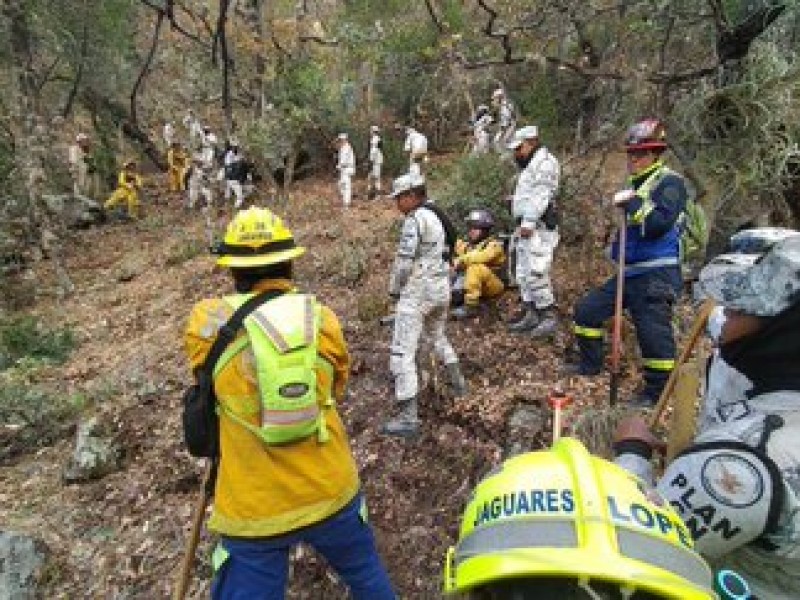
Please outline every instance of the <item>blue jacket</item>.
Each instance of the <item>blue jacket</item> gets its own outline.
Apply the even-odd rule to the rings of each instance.
[[[625,270],[625,277],[636,276],[655,269],[667,267],[678,267],[680,263],[680,231],[687,200],[687,191],[682,177],[664,166],[662,161],[658,161],[642,173],[630,178],[629,183],[636,192],[636,197],[625,206],[627,216]],[[618,236],[611,247],[611,257],[615,262],[618,258],[619,242]]]

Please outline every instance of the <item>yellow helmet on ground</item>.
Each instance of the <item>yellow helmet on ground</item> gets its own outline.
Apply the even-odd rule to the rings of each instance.
[[[292,260],[304,254],[305,248],[296,245],[292,233],[284,224],[280,217],[265,208],[252,207],[238,212],[231,221],[228,226],[222,243],[215,248],[215,252],[220,255],[217,261],[217,265],[234,268],[244,268],[264,266]]]
[[[490,598],[493,584],[501,588],[510,583],[518,588],[535,590],[537,578],[543,583],[558,580],[571,581],[584,588],[608,588],[609,584],[625,598],[662,598],[666,600],[715,600],[712,574],[706,562],[694,551],[690,533],[678,515],[653,491],[647,490],[638,478],[609,461],[593,456],[576,439],[562,438],[549,450],[528,453],[511,458],[482,480],[474,490],[463,516],[457,545],[449,549],[445,564],[444,589],[446,594],[484,591]],[[603,596],[586,592],[586,598]]]

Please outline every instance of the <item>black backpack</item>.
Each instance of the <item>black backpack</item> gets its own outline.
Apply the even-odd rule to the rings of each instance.
[[[457,240],[457,234],[455,229],[450,220],[443,210],[428,200],[422,207],[426,208],[435,214],[441,223],[445,233],[445,237],[446,249],[442,257],[447,263],[451,262],[454,253]]]

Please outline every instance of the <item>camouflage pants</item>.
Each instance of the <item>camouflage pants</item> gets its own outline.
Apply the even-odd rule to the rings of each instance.
[[[529,238],[522,238],[517,231],[512,239],[512,245],[515,256],[515,278],[518,284],[523,302],[533,303],[537,309],[548,308],[555,303],[550,275],[554,251],[559,241],[559,235],[557,231],[536,230]]]
[[[389,364],[390,370],[395,379],[395,396],[398,401],[406,400],[417,395],[419,391],[419,385],[416,361],[416,355],[421,342],[432,343],[434,351],[441,362],[446,365],[457,362],[457,356],[446,336],[445,329],[449,299],[449,287],[447,279],[444,278],[433,284],[435,295],[420,296],[403,294],[396,305],[393,337],[390,349],[391,354]]]

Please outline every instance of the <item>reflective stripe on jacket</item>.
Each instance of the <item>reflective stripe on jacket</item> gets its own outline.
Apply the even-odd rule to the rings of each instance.
[[[269,446],[230,418],[220,417],[221,462],[215,490],[215,500],[209,528],[219,534],[242,537],[260,537],[276,535],[319,522],[335,513],[352,500],[359,490],[358,474],[345,430],[337,411],[332,407],[326,413],[328,441],[321,445],[315,435],[287,446]],[[242,348],[221,367],[216,375],[214,388],[220,405],[256,426],[260,425],[261,407],[254,354],[242,331],[231,345],[242,344]],[[342,401],[348,378],[350,359],[338,319],[328,307],[321,306],[316,385],[317,397],[322,405],[331,396],[338,401]],[[230,304],[221,298],[204,300],[195,305],[190,315],[185,337],[187,353],[193,370],[202,364],[219,329],[233,312]],[[254,291],[278,289],[291,293],[293,284],[287,280],[274,280],[260,283]]]
[[[666,167],[659,161],[643,174],[630,180],[636,192],[636,198],[626,205],[627,220],[628,224],[626,234],[626,276],[634,276],[651,269],[678,266],[680,261],[680,218],[684,211],[687,197],[686,188],[682,177]],[[616,261],[618,256],[618,237],[611,248],[611,258]]]

